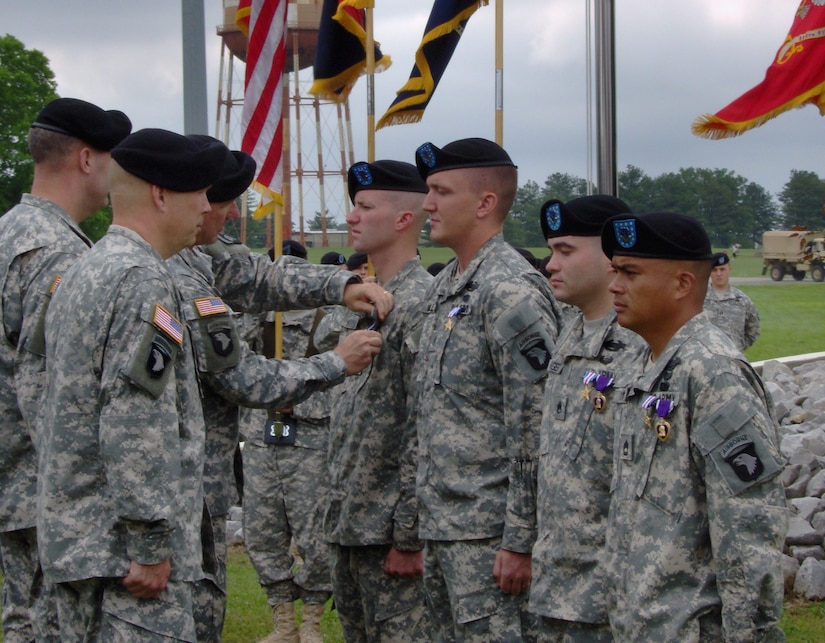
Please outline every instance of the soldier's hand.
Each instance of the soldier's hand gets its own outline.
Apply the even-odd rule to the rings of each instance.
[[[392,310],[393,304],[393,298],[391,294],[384,290],[381,286],[376,283],[351,283],[346,286],[344,292],[344,299],[343,303],[349,308],[354,311],[367,314],[372,313],[374,309],[379,319],[383,321],[388,313]]]
[[[374,356],[380,352],[382,342],[380,332],[367,330],[359,330],[348,335],[341,340],[334,351],[343,357],[347,367],[347,375],[357,374],[370,364]]]
[[[494,566],[493,575],[498,585],[503,593],[517,595],[529,590],[531,578],[531,554],[514,552],[500,548],[497,554]]]
[[[166,586],[171,572],[171,564],[169,559],[153,565],[144,565],[131,560],[128,576],[124,577],[122,582],[127,591],[137,598],[152,599],[157,598]]]
[[[423,577],[423,551],[401,551],[392,546],[385,559],[383,570],[385,574],[393,578],[412,579]]]

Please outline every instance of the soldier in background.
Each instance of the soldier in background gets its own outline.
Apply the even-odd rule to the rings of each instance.
[[[202,577],[201,525],[203,512],[204,425],[192,348],[174,282],[163,260],[192,244],[209,206],[205,191],[219,176],[226,152],[223,144],[200,141],[163,130],[151,129],[133,133],[113,148],[110,181],[113,222],[105,236],[65,273],[52,298],[46,319],[47,382],[37,429],[40,433],[37,528],[41,561],[46,578],[55,583],[62,641],[118,640],[145,641],[161,638],[195,641],[191,585]]]
[[[353,206],[346,219],[352,234],[354,248],[364,256],[368,254],[376,270],[377,283],[393,294],[394,312],[379,326],[385,347],[370,367],[334,390],[328,455],[329,487],[324,529],[330,550],[335,605],[347,642],[412,642],[432,640],[423,587],[423,543],[419,538],[415,482],[417,463],[417,436],[410,418],[413,395],[413,374],[425,297],[432,280],[417,256],[417,244],[426,216],[421,206],[428,188],[412,164],[397,161],[381,160],[354,164],[348,171],[349,194]],[[340,314],[340,308],[320,323],[346,336],[358,327],[378,324],[375,319]],[[319,327],[319,345],[338,336]]]
[[[333,388],[315,393],[305,400],[280,413],[278,418],[289,430],[274,440],[264,429],[270,419],[265,412],[242,408],[242,422],[246,439],[244,447],[245,491],[243,520],[245,547],[272,609],[275,629],[262,643],[299,640],[303,643],[320,641],[320,620],[332,590],[331,586],[328,548],[323,537],[322,520],[328,489],[326,462],[329,428],[329,400]],[[332,306],[312,310],[285,311],[281,315],[283,356],[289,360],[307,357],[318,353],[312,339],[318,322]],[[261,340],[263,355],[274,357],[275,313],[268,313]],[[295,240],[284,240],[282,254],[306,260],[307,250]],[[300,631],[295,628],[295,602],[299,598],[303,603]],[[344,265],[343,256],[337,253],[325,265]]]
[[[726,335],[702,311],[713,256],[707,234],[695,219],[675,212],[613,216],[602,229],[602,246],[617,273],[610,286],[619,323],[645,339],[644,369],[629,386],[626,399],[619,400],[614,449],[614,473],[607,536],[614,586],[608,611],[615,641],[784,641],[778,626],[783,600],[782,550],[789,516],[780,475],[783,468],[770,399],[760,379]]]
[[[535,628],[526,610],[531,574],[531,552],[535,539],[535,491],[539,425],[546,372],[559,329],[559,312],[546,279],[503,239],[502,228],[517,189],[517,169],[505,151],[493,142],[476,138],[456,141],[441,148],[427,142],[416,150],[416,164],[429,189],[423,206],[430,219],[432,240],[452,249],[457,257],[438,274],[429,293],[417,363],[415,417],[419,442],[419,464],[417,480],[421,536],[425,541],[425,588],[436,640],[493,641],[534,640]]]
[[[549,365],[542,412],[538,472],[537,521],[538,537],[532,553],[532,579],[529,608],[541,616],[540,641],[554,642],[607,643],[612,640],[607,611],[610,587],[606,564],[605,537],[610,497],[616,403],[638,365],[643,342],[639,336],[618,325],[609,288],[613,275],[612,265],[601,249],[601,226],[610,216],[631,211],[623,201],[608,195],[592,195],[568,201],[550,200],[541,207],[540,225],[552,253],[547,264],[550,284],[556,299],[570,306],[576,312],[565,325]]]
[[[747,295],[729,284],[731,270],[730,259],[725,252],[713,254],[713,267],[710,278],[710,287],[705,298],[704,308],[709,314],[712,322],[728,335],[740,351],[744,351],[755,343],[761,332],[760,319],[756,307]]]
[[[220,641],[226,606],[226,513],[238,500],[234,484],[234,457],[239,440],[238,405],[273,408],[297,402],[313,393],[343,381],[345,375],[357,373],[366,366],[380,347],[380,336],[364,333],[350,338],[326,354],[293,361],[269,360],[253,353],[239,335],[230,306],[222,300],[215,287],[211,267],[211,257],[196,247],[183,249],[167,261],[184,301],[183,312],[186,327],[192,339],[198,376],[202,390],[202,403],[206,429],[204,480],[204,494],[211,530],[214,541],[203,543],[206,579],[196,584],[195,605],[195,621],[199,642]],[[212,207],[198,232],[196,244],[214,244],[228,217],[239,217],[236,200],[249,186],[254,176],[256,162],[248,155],[240,151],[230,152],[227,148],[221,176],[206,193]]]
[[[3,331],[0,343],[0,436],[3,446],[0,464],[0,562],[3,574],[2,609],[4,640],[8,643],[20,641],[59,641],[56,609],[48,588],[44,585],[37,552],[36,529],[36,484],[37,464],[35,419],[42,393],[45,365],[44,321],[50,293],[59,278],[92,244],[78,225],[108,204],[108,175],[111,149],[131,132],[131,122],[121,111],[106,111],[86,101],[62,97],[45,105],[28,132],[28,148],[34,162],[34,180],[29,194],[23,194],[21,202],[0,218],[0,319]]]

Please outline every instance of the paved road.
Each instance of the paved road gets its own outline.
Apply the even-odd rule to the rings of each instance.
[[[731,277],[730,280],[731,285],[737,286],[742,285],[769,285],[773,284],[778,285],[789,283],[791,284],[798,283],[814,283],[807,274],[805,279],[799,282],[795,281],[789,274],[781,281],[773,281],[769,276],[749,277]],[[824,284],[825,282],[818,282]]]

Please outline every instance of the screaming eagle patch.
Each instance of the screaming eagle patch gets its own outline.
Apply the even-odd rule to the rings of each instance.
[[[746,434],[740,434],[728,440],[721,448],[720,453],[721,457],[733,470],[739,479],[746,482],[754,481],[760,477],[764,471],[764,466],[755,449],[754,441]]]

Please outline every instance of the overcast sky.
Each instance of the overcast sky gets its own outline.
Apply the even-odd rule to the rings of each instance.
[[[822,144],[824,122],[813,105],[787,113],[740,137],[718,141],[696,138],[689,129],[694,117],[717,111],[762,80],[791,23],[799,0],[689,0],[685,1],[617,0],[616,5],[617,132],[618,169],[634,164],[652,177],[684,167],[726,168],[778,194],[794,168],[824,174]],[[165,0],[0,0],[0,33],[11,33],[28,47],[44,51],[57,78],[59,95],[77,97],[127,112],[136,127],[160,127],[183,130],[182,88],[181,3]],[[560,172],[587,177],[585,49],[585,0],[508,0],[505,5],[504,145],[520,168],[520,183],[531,179],[541,184],[550,173]],[[475,13],[421,123],[385,128],[376,133],[376,157],[413,161],[414,148],[428,140],[440,146],[458,138],[473,136],[494,137],[494,2]],[[375,36],[395,64],[375,79],[376,119],[383,113],[407,78],[432,3],[428,1],[375,0]],[[205,18],[210,129],[214,123],[220,48],[215,26],[222,22],[222,0],[206,0]],[[365,81],[357,83],[351,99],[356,159],[366,159]]]

